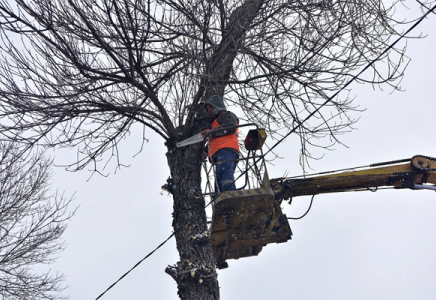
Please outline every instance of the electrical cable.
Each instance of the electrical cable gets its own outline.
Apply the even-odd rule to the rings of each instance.
[[[436,5],[430,10],[429,10],[404,33],[398,38],[387,48],[373,60],[364,68],[360,72],[354,76],[341,88],[331,96],[322,104],[312,112],[302,121],[298,124],[283,137],[272,147],[262,156],[264,156],[270,152],[283,141],[291,134],[295,132],[299,127],[315,114],[318,112],[334,98],[354,81],[390,50],[402,39],[420,23],[425,18],[436,9]]]
[[[254,163],[254,164],[249,166],[246,171],[239,175],[233,182],[234,183],[249,170],[269,153],[287,138],[291,134],[295,132],[299,127],[317,113],[335,97],[348,86],[354,81],[377,61],[402,39],[421,22],[425,18],[431,13],[435,12],[436,5],[431,9],[430,9],[405,32],[378,56],[373,60],[362,70],[358,74],[354,76],[340,89],[331,96],[323,103],[306,117],[303,121],[300,122],[278,141],[265,153],[258,158]],[[189,224],[190,220],[186,224],[182,224],[182,226],[174,231],[169,237],[137,263],[128,271],[125,273],[115,282],[96,298],[96,300],[100,299],[102,296],[112,288],[145,260],[153,254],[160,248],[169,240],[180,230],[188,224]],[[213,198],[209,203],[205,205],[204,209],[214,202]],[[304,217],[308,213],[312,205],[312,200],[308,211],[301,217]],[[225,189],[219,193],[215,199],[225,191]]]
[[[149,257],[160,248],[169,240],[175,235],[176,231],[175,231],[164,241],[160,244],[152,251],[148,254],[131,268],[130,270],[125,273],[116,281],[110,286],[101,294],[96,298],[96,300],[100,299],[102,296],[114,286],[138,266],[140,264]]]
[[[315,194],[313,195],[312,195],[309,207],[305,213],[301,216],[296,218],[291,217],[287,217],[287,219],[295,220],[299,220],[303,218],[308,214],[311,209],[313,202],[314,198],[316,194]]]
[[[313,194],[311,198],[310,204],[307,210],[302,216],[295,218],[291,217],[287,217],[287,219],[292,220],[299,220],[305,217],[309,212],[311,210],[314,198],[317,194]],[[379,188],[377,187],[373,189],[369,188],[365,189],[353,190],[353,192],[366,191],[376,192],[377,191],[380,189],[393,189],[388,187],[384,188]],[[350,191],[341,191],[344,192],[352,192]]]
[[[436,9],[436,5],[430,10],[429,10],[418,20],[405,32],[399,37],[387,48],[367,65],[358,73],[351,78],[347,83],[331,96],[323,103],[307,116],[304,120],[300,122],[278,141],[265,153],[258,158],[254,163],[248,167],[246,171],[241,174],[234,180],[232,184],[234,183],[256,164],[281,143],[312,117],[317,113],[334,98],[368,69],[399,42],[402,39],[418,25],[425,18]],[[206,206],[206,207],[210,205],[214,200],[211,200]],[[218,196],[222,193],[221,192]]]

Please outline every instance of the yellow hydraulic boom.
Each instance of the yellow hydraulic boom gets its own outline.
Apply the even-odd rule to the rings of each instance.
[[[283,178],[271,179],[270,183],[277,200],[282,200],[292,198],[298,196],[310,195],[365,189],[372,189],[382,187],[387,187],[417,189],[436,189],[436,159],[427,156],[417,155],[411,159],[375,164],[361,170],[352,171],[337,173],[326,175],[311,176],[304,178]]]

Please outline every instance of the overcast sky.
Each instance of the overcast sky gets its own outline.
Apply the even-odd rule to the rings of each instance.
[[[291,241],[281,244],[270,244],[256,257],[228,261],[230,268],[218,271],[222,299],[347,299],[397,300],[420,299],[436,299],[436,193],[432,191],[385,190],[376,192],[356,192],[316,196],[311,212],[303,219],[289,222],[294,234]],[[151,136],[142,153],[132,158],[140,146],[134,136],[142,134],[139,129],[123,146],[122,156],[132,165],[113,174],[113,169],[106,170],[111,174],[107,179],[96,175],[88,181],[88,172],[68,173],[58,168],[53,186],[70,194],[77,192],[74,204],[81,205],[64,236],[69,246],[52,268],[66,274],[69,287],[65,292],[74,300],[94,299],[171,234],[172,198],[160,189],[169,175],[163,142],[158,136]],[[407,53],[412,59],[401,85],[405,92],[373,91],[371,86],[352,85],[352,94],[357,96],[355,102],[367,110],[362,114],[355,131],[341,137],[348,148],[338,146],[336,151],[328,152],[323,159],[312,163],[315,172],[340,169],[411,157],[416,154],[436,156],[435,119],[435,82],[436,15],[432,15],[413,32],[429,34],[424,40],[409,40]],[[164,272],[165,267],[178,261],[174,238],[172,239],[103,296],[103,300],[128,299],[178,299],[175,281]],[[301,170],[298,165],[298,145],[290,139],[278,149],[284,160],[269,168],[270,178],[281,177],[286,170],[291,175],[301,175]],[[294,200],[291,206],[283,204],[284,213],[293,217],[300,216],[308,207],[310,199],[301,197]],[[65,162],[57,151],[57,163]]]

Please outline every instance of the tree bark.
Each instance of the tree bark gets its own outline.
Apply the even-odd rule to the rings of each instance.
[[[201,189],[201,160],[203,149],[202,143],[199,143],[185,147],[168,149],[167,157],[171,175],[168,181],[168,187],[173,196],[174,201],[173,224],[178,252],[181,260],[170,271],[167,267],[167,272],[175,279],[178,285],[178,294],[181,299],[205,299],[215,300],[219,299],[219,289],[213,253],[208,231],[205,209],[205,203]]]

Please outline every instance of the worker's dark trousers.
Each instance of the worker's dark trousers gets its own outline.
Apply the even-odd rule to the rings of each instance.
[[[219,190],[216,190],[216,193],[231,190],[235,190],[236,188],[234,181],[234,174],[238,161],[237,162],[238,156],[235,152],[226,149],[218,150],[214,156],[214,162],[216,165],[216,179],[218,186]]]

